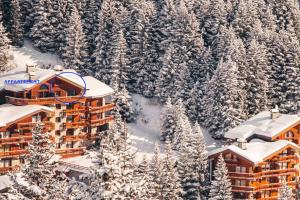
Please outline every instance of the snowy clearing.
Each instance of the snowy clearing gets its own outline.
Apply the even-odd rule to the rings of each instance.
[[[160,115],[163,108],[158,102],[157,100],[153,99],[149,99],[137,94],[132,95],[134,109],[139,110],[140,114],[136,122],[128,124],[130,134],[130,138],[132,142],[132,146],[137,149],[137,159],[140,160],[145,156],[148,158],[153,155],[156,141],[161,145],[161,151],[163,151],[163,144],[160,140]],[[213,139],[207,130],[203,129],[204,138],[207,145],[207,150],[210,151],[220,146],[219,142]]]
[[[62,63],[58,56],[54,54],[48,53],[41,53],[37,48],[33,47],[31,42],[27,40],[24,41],[24,46],[20,48],[14,47],[12,47],[13,53],[14,61],[18,68],[19,67],[25,67],[27,63],[27,65],[37,65],[41,66],[46,65],[44,66],[53,65],[61,65]]]

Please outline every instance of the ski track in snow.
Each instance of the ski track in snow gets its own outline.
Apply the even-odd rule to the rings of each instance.
[[[133,147],[137,150],[137,160],[141,160],[145,156],[148,158],[152,156],[154,151],[156,141],[160,146],[163,152],[163,143],[159,140],[160,136],[160,115],[163,108],[155,99],[149,99],[137,94],[132,94],[133,104],[134,108],[141,111],[136,122],[128,124],[129,128],[131,142]],[[203,129],[203,133],[207,147],[207,150],[210,151],[220,146],[219,142],[211,137],[207,130]],[[147,123],[144,123],[146,119]]]
[[[20,48],[14,47],[12,47],[12,50],[15,64],[19,67],[26,67],[26,63],[28,65],[37,65],[41,66],[46,65],[44,66],[53,65],[62,65],[62,62],[57,55],[49,53],[42,53],[37,49],[35,48],[29,40],[25,40],[24,42],[24,46]]]

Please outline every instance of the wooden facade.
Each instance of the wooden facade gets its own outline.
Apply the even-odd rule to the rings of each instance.
[[[231,178],[232,190],[234,199],[269,199],[275,200],[278,196],[278,190],[281,186],[283,180],[286,180],[289,186],[295,190],[297,185],[297,181],[299,174],[299,149],[292,146],[287,146],[274,153],[259,163],[254,163],[239,155],[229,150],[229,149],[214,155],[209,156],[209,159],[211,179],[213,179],[212,173],[214,169],[220,153],[222,153],[228,169],[230,180]]]
[[[92,142],[98,137],[100,132],[108,129],[110,123],[113,119],[111,112],[116,106],[110,102],[110,97],[98,97],[96,98],[84,97],[84,88],[71,82],[59,77],[54,77],[35,85],[31,88],[21,92],[3,91],[0,96],[2,98],[0,101],[15,105],[20,107],[20,112],[22,112],[22,106],[27,105],[41,105],[49,107],[54,111],[50,113],[45,112],[33,113],[5,127],[0,127],[0,173],[4,173],[10,170],[18,169],[20,164],[22,164],[22,155],[27,153],[26,148],[28,144],[32,139],[32,129],[37,122],[43,122],[45,126],[45,130],[51,133],[53,141],[56,146],[56,153],[65,158],[84,154],[85,147],[86,142]]]

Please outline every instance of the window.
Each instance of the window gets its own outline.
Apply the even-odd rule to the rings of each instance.
[[[288,163],[286,162],[281,162],[283,163],[278,163],[280,169],[287,169],[288,167]]]
[[[66,145],[67,148],[73,148],[73,142],[67,142]]]
[[[60,136],[60,130],[56,130],[55,133],[56,136]]]
[[[225,160],[230,160],[231,158],[231,154],[230,153],[225,155]],[[98,118],[99,118],[99,117],[98,116]]]
[[[61,118],[60,117],[56,117],[55,120],[58,124],[59,123],[61,122]]]
[[[39,115],[36,115],[32,116],[32,122],[41,122],[41,116]]]
[[[75,96],[76,94],[75,95],[75,90],[68,90],[67,92],[67,96]]]
[[[237,166],[236,168],[236,172],[245,173],[246,173],[246,167]]]
[[[246,181],[244,180],[236,180],[235,183],[236,186],[246,186]]]
[[[40,86],[40,90],[49,90],[49,89],[48,85],[44,84]]]
[[[102,100],[98,100],[97,103],[97,107],[101,107],[102,105]]]
[[[262,198],[266,198],[270,197],[270,190],[265,190],[261,192],[261,196]]]
[[[262,165],[262,169],[263,171],[267,171],[270,170],[270,164],[265,164],[267,165]]]
[[[57,149],[60,149],[61,148],[61,144],[59,143],[57,143],[56,146]]]
[[[61,104],[56,104],[56,109],[61,109]]]
[[[56,98],[58,96],[61,96],[61,92],[60,91],[56,91],[55,94]]]
[[[292,131],[288,131],[286,134],[286,138],[290,138],[295,136],[294,135]]]
[[[73,122],[73,116],[67,116],[67,117],[66,121],[69,122]]]
[[[72,129],[68,129],[66,132],[67,137],[68,136],[70,136],[74,135],[74,130]]]
[[[66,106],[67,110],[68,108],[69,110],[74,108],[74,104],[67,104]]]

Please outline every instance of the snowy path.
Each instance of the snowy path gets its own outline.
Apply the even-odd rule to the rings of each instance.
[[[153,99],[148,99],[141,96],[142,95],[134,94],[132,96],[134,108],[138,110],[141,108],[141,113],[138,117],[136,123],[132,123],[128,124],[129,127],[130,137],[132,141],[132,145],[136,148],[138,152],[137,155],[137,159],[140,160],[144,156],[149,157],[153,154],[156,141],[161,145],[161,150],[163,149],[162,146],[163,146],[159,139],[160,137],[160,116],[162,108],[160,104]],[[210,151],[214,149],[219,146],[218,141],[214,140],[206,130],[203,130],[205,141],[207,145],[207,150]],[[144,122],[147,121],[147,123]]]
[[[43,65],[48,66],[49,64],[54,65],[62,64],[62,63],[58,56],[54,54],[48,53],[43,53],[39,52],[36,48],[33,47],[31,42],[25,39],[24,46],[20,48],[12,47],[13,53],[14,61],[18,68],[19,67],[26,67],[26,64],[31,65],[38,65],[42,66]]]

